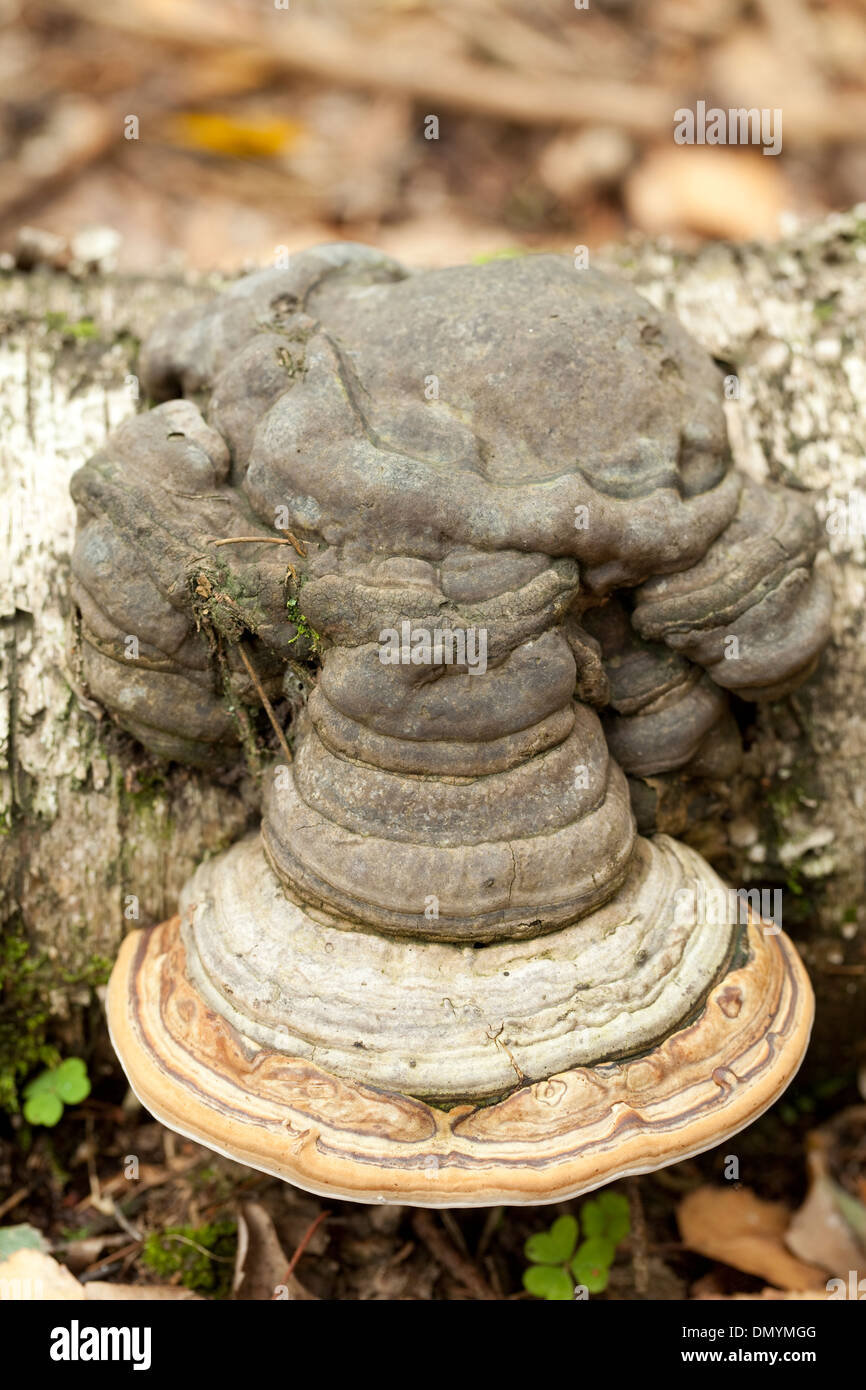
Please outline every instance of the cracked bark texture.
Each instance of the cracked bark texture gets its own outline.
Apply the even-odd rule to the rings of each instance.
[[[139,900],[139,924],[160,920],[175,911],[179,889],[199,859],[239,838],[258,817],[257,792],[247,777],[230,785],[150,758],[98,711],[81,683],[70,621],[69,554],[75,525],[68,478],[136,406],[129,384],[138,343],[165,312],[202,302],[222,285],[217,281],[70,280],[60,275],[6,277],[0,286],[0,442],[6,543],[2,546],[0,724],[6,765],[0,789],[4,834],[0,843],[0,918],[20,917],[29,935],[73,980],[94,953],[112,956],[130,919],[123,916],[131,894]],[[853,1064],[864,1039],[866,827],[863,610],[864,536],[849,533],[828,535],[836,600],[834,639],[813,679],[796,694],[759,708],[741,706],[748,740],[745,767],[734,782],[710,782],[696,805],[694,789],[674,775],[644,779],[661,827],[692,841],[732,884],[782,886],[786,926],[803,950],[818,992],[817,1057],[836,1069]],[[674,311],[695,337],[739,379],[739,396],[726,407],[736,463],[758,480],[773,478],[814,494],[818,510],[866,485],[866,347],[861,326],[866,305],[866,209],[824,222],[771,247],[709,247],[690,257],[656,245],[616,249],[595,262],[629,280],[659,306]],[[75,986],[58,987],[54,1003],[61,1012],[76,997]]]

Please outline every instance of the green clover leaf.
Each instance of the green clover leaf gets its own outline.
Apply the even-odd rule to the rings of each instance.
[[[584,1232],[588,1236],[605,1236],[616,1244],[630,1233],[630,1210],[627,1198],[616,1192],[603,1192],[596,1198],[591,1199],[584,1203],[581,1210],[581,1218]]]
[[[527,1260],[544,1265],[564,1265],[574,1253],[578,1235],[578,1221],[573,1215],[563,1215],[553,1222],[548,1231],[536,1233],[527,1238],[524,1249]]]
[[[76,1104],[82,1101],[89,1095],[91,1087],[85,1064],[80,1058],[73,1057],[65,1060],[53,1071],[54,1088],[62,1101],[66,1104]]]
[[[605,1191],[581,1204],[579,1220],[570,1214],[559,1217],[548,1230],[536,1233],[526,1240],[524,1247],[526,1259],[532,1262],[523,1275],[523,1284],[527,1291],[549,1301],[563,1301],[574,1296],[573,1279],[590,1294],[600,1293],[607,1289],[610,1269],[615,1258],[617,1245],[630,1233],[630,1207],[626,1197],[616,1191]],[[581,1229],[584,1236],[582,1243],[576,1245]]]
[[[68,1058],[55,1068],[43,1071],[26,1086],[24,1092],[24,1115],[28,1123],[51,1127],[57,1124],[63,1113],[64,1104],[76,1104],[86,1098],[91,1088],[85,1064],[80,1058]]]
[[[606,1235],[615,1245],[630,1234],[630,1209],[628,1199],[620,1193],[607,1191],[601,1193],[597,1199],[597,1204],[601,1208],[604,1218],[604,1231],[596,1233]],[[587,1234],[596,1234],[588,1231]]]
[[[571,1301],[573,1294],[573,1284],[566,1271],[558,1266],[532,1264],[524,1271],[523,1278],[524,1287],[535,1296],[550,1301]]]
[[[583,1229],[587,1237],[595,1237],[605,1235],[606,1229],[605,1214],[597,1199],[589,1199],[582,1205],[581,1214]]]
[[[23,1110],[24,1116],[28,1123],[52,1127],[57,1124],[63,1112],[63,1102],[55,1093],[49,1090],[39,1090],[25,1099]]]
[[[583,1241],[579,1246],[570,1265],[571,1270],[578,1283],[584,1285],[590,1293],[602,1292],[607,1286],[609,1269],[615,1256],[616,1244],[605,1236],[593,1236]]]

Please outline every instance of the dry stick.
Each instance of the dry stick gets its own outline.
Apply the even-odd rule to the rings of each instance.
[[[164,1232],[160,1240],[168,1240],[189,1246],[217,1263],[234,1264],[234,1256],[220,1256],[198,1242],[179,1233],[173,1232]]]
[[[648,1260],[648,1247],[646,1221],[638,1178],[630,1178],[627,1182],[632,1230],[632,1257],[636,1291],[642,1295],[646,1295],[649,1289],[650,1276]]]
[[[332,1213],[326,1209],[319,1213],[307,1229],[293,1254],[282,1282],[283,1285],[288,1285],[301,1258],[310,1241],[318,1228]]]
[[[286,741],[284,733],[280,726],[270,701],[264,690],[253,665],[244,648],[242,641],[239,641],[237,645],[238,652],[253,683],[278,739],[288,764],[293,761],[291,752]]]
[[[476,1252],[476,1260],[481,1261],[486,1255],[494,1234],[503,1217],[504,1206],[496,1206],[488,1209]]]
[[[28,1196],[31,1189],[28,1187],[24,1187],[15,1192],[0,1205],[0,1217],[4,1216]]]
[[[424,1209],[418,1209],[413,1213],[412,1225],[417,1235],[425,1244],[437,1263],[469,1291],[478,1301],[498,1301],[496,1295],[473,1262],[462,1255],[437,1225],[431,1213]]]
[[[610,124],[646,135],[670,129],[674,111],[681,103],[676,90],[649,84],[638,87],[627,81],[546,72],[538,76],[450,54],[419,65],[417,55],[303,16],[281,22],[278,30],[254,35],[242,18],[216,8],[175,0],[174,5],[140,12],[102,0],[62,0],[63,8],[98,25],[134,33],[147,32],[147,38],[194,48],[232,49],[276,69],[297,72],[339,87],[371,89],[417,100],[438,101],[444,106],[531,125]]]
[[[210,541],[211,545],[293,545],[300,555],[306,556],[306,551],[296,536],[290,530],[287,538],[280,535],[227,535],[223,541]]]
[[[232,537],[216,540],[209,542],[215,547],[231,544],[242,543],[275,544],[282,545],[292,543],[286,538],[261,537],[247,536],[240,536],[238,537]]]
[[[470,1253],[465,1237],[453,1212],[446,1207],[439,1212],[439,1217],[447,1233],[455,1247],[467,1258],[471,1258]]]
[[[307,552],[300,541],[291,533],[287,533],[287,538],[246,536],[230,537],[209,542],[215,547],[231,544],[242,543],[273,544],[283,545],[288,544],[292,545],[299,555],[306,557]]]
[[[452,54],[433,55],[430,61],[420,64],[416,52],[381,43],[378,38],[337,30],[332,24],[303,16],[280,21],[279,32],[251,34],[246,19],[215,7],[175,0],[171,6],[149,7],[119,6],[112,0],[59,0],[61,7],[99,26],[135,33],[178,46],[230,50],[274,69],[301,73],[338,87],[371,89],[526,125],[611,125],[643,138],[671,132],[674,110],[689,104],[683,87],[586,77],[580,73],[545,71],[537,75]],[[866,120],[866,99],[861,92],[836,92],[830,103],[820,93],[785,103],[785,136],[791,145],[813,148],[822,141],[858,138]]]
[[[108,1254],[104,1251],[99,1258],[93,1261],[84,1268],[78,1276],[80,1282],[85,1282],[88,1276],[93,1274],[102,1269],[108,1270],[111,1266],[121,1262],[127,1255],[137,1253],[142,1245],[142,1240],[132,1241]],[[118,1237],[121,1241],[124,1237]]]

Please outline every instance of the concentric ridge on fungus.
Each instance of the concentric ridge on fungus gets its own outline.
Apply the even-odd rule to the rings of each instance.
[[[295,760],[265,769],[262,830],[201,867],[183,892],[179,918],[126,940],[108,991],[111,1033],[134,1087],[158,1118],[217,1149],[316,1191],[436,1205],[550,1201],[702,1150],[749,1122],[777,1096],[799,1064],[810,1032],[811,992],[793,948],[775,927],[721,920],[706,909],[726,892],[700,856],[665,836],[637,836],[626,777],[731,775],[740,746],[726,694],[774,699],[809,675],[829,634],[829,589],[814,566],[818,525],[796,494],[756,485],[731,469],[716,367],[679,326],[625,286],[551,255],[413,274],[367,248],[336,244],[241,281],[204,309],[168,319],[143,350],[143,380],[162,405],[125,423],[72,482],[80,520],[73,566],[87,680],[118,720],[156,753],[211,767],[238,756],[232,705],[257,698],[251,673],[276,702],[290,660],[319,658],[318,680],[295,725]],[[422,640],[406,659],[382,661],[385,633]],[[444,633],[469,639],[453,661],[423,641]]]

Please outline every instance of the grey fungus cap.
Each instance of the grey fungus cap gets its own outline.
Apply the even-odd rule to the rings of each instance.
[[[829,634],[829,588],[813,567],[819,533],[811,508],[789,489],[758,486],[731,470],[716,367],[679,325],[622,284],[546,255],[413,274],[367,247],[337,244],[297,255],[289,269],[264,271],[240,281],[205,309],[169,318],[142,351],[142,381],[157,398],[181,391],[190,396],[126,421],[72,483],[82,522],[74,559],[75,593],[82,611],[86,675],[95,694],[154,752],[202,763],[222,755],[234,732],[195,619],[199,575],[235,601],[238,626],[260,644],[264,672],[277,677],[292,635],[284,554],[271,545],[212,546],[232,536],[298,535],[310,552],[303,611],[329,640],[348,643],[387,624],[388,609],[409,617],[443,613],[466,625],[503,591],[539,595],[561,617],[622,589],[636,631],[707,671],[715,685],[752,699],[778,696],[806,678]],[[142,647],[136,683],[122,644],[126,634],[138,635]],[[707,720],[714,695],[705,682],[690,704],[695,718]],[[681,746],[672,746],[669,767],[682,765]],[[304,634],[291,655],[307,654]]]

